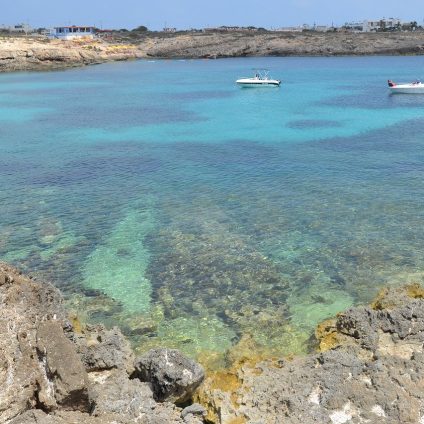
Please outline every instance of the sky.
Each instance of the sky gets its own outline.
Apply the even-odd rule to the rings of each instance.
[[[421,0],[266,0],[262,1],[256,0],[124,0],[115,1],[97,0],[0,0],[0,25],[4,24],[8,25],[24,22],[34,27],[50,27],[58,25],[92,25],[102,28],[123,28],[132,29],[142,24],[153,30],[159,30],[166,26],[180,29],[199,28],[224,25],[253,26],[269,28],[306,24],[340,25],[352,20],[375,19],[386,17],[398,17],[405,20],[414,20],[423,25],[424,13]]]

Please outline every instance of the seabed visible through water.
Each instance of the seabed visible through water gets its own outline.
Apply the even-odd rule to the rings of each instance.
[[[0,75],[0,258],[56,284],[65,294],[69,307],[84,321],[119,325],[141,352],[155,346],[174,347],[213,366],[224,366],[231,350],[252,350],[264,355],[286,355],[309,351],[315,324],[351,306],[370,301],[381,286],[423,281],[424,273],[424,136],[424,96],[389,96],[384,83],[388,77],[410,80],[420,75],[424,57],[370,58],[266,58],[207,61],[168,61],[120,63],[52,73],[21,73]],[[266,67],[284,83],[278,90],[244,90],[234,86],[234,80],[253,67]]]

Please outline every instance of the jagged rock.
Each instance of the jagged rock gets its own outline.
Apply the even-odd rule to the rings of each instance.
[[[47,380],[47,384],[38,393],[40,403],[47,409],[51,408],[50,392],[53,391],[56,402],[64,409],[78,410],[86,412],[90,411],[90,403],[88,391],[88,379],[86,371],[79,357],[76,352],[75,347],[64,335],[61,325],[56,321],[45,321],[39,324],[37,331],[37,352],[39,360],[41,364],[43,374]],[[49,399],[45,403],[44,399]]]
[[[336,327],[339,332],[358,340],[361,346],[365,348],[371,349],[375,347],[378,339],[376,325],[375,312],[370,308],[360,307],[350,309],[338,316]]]
[[[124,416],[133,422],[152,423],[157,423],[176,422],[180,421],[180,416],[181,410],[177,408],[172,404],[168,402],[160,404],[155,401],[150,384],[136,379],[129,380],[125,374],[118,370],[113,370],[106,373],[90,373],[90,379],[96,383],[95,406],[93,413],[96,416],[101,416],[105,414],[113,414],[117,416]]]
[[[56,402],[54,397],[53,390],[48,391],[52,384],[45,372],[44,364],[40,361],[36,350],[37,342],[37,329],[41,322],[54,318],[61,322],[66,323],[66,315],[63,308],[62,299],[58,290],[49,284],[40,284],[22,275],[18,270],[0,262],[0,280],[4,282],[0,287],[0,422],[4,422],[22,413],[32,407],[36,407],[40,401],[39,394],[45,388],[45,404],[53,408]]]
[[[0,72],[5,71],[54,69],[98,63],[114,60],[124,60],[149,57],[174,58],[203,58],[259,56],[273,56],[366,55],[387,54],[392,55],[423,54],[424,34],[420,31],[410,32],[346,34],[341,32],[321,33],[306,33],[254,32],[230,32],[185,33],[161,36],[157,33],[145,33],[139,38],[114,35],[115,39],[110,42],[97,40],[83,43],[77,42],[25,37],[7,37],[0,41]]]
[[[78,349],[87,372],[113,369],[125,370],[130,375],[134,370],[134,355],[129,342],[117,327],[108,330],[102,325],[96,326],[87,326],[84,331],[84,336],[77,338]]]
[[[228,371],[227,376],[217,373],[217,379],[210,378],[201,386],[199,397],[208,407],[208,418],[220,424],[239,423],[266,423],[282,422],[292,424],[335,423],[389,423],[416,424],[424,421],[423,405],[424,401],[424,299],[405,296],[403,302],[390,303],[390,308],[385,309],[380,307],[376,310],[362,307],[353,308],[337,316],[335,326],[329,324],[330,330],[336,332],[335,347],[325,352],[291,360],[265,361],[253,367],[244,365]],[[231,384],[220,384],[226,377]],[[389,305],[383,298],[379,305]],[[390,298],[394,297],[393,293],[389,293]]]
[[[163,401],[167,400],[177,403],[181,403],[190,398],[194,391],[202,382],[204,378],[204,371],[202,367],[192,360],[185,357],[178,350],[162,348],[164,349],[153,349],[143,356],[136,359],[135,365],[136,371],[135,376],[142,381],[151,382],[156,400]]]
[[[39,409],[27,411],[9,422],[7,424],[122,424],[135,423],[135,421],[129,421],[127,416],[117,416],[113,414],[103,415],[100,417],[90,416],[89,414],[75,411],[62,411],[58,410],[53,413],[48,414]]]
[[[184,424],[202,424],[204,421],[205,416],[206,418],[207,413],[206,409],[201,405],[197,403],[195,403],[183,409],[181,416],[184,420]]]
[[[20,274],[18,270],[0,262],[0,350],[0,423],[17,424],[123,424],[131,423],[150,424],[182,424],[181,409],[168,402],[156,403],[150,384],[128,378],[133,366],[128,364],[133,358],[128,343],[117,329],[107,330],[100,326],[88,328],[86,335],[74,333],[63,308],[60,293],[49,284],[36,282]],[[90,370],[97,369],[87,374],[86,367]]]
[[[94,395],[95,403],[94,414],[99,415],[105,412],[126,415],[135,418],[141,414],[144,409],[154,409],[156,404],[153,398],[153,394],[149,384],[141,382],[138,380],[130,380],[119,371],[112,371],[108,373],[90,373],[90,378],[93,382],[98,383],[96,386],[96,394]],[[131,398],[131,402],[126,401]]]
[[[202,407],[194,404],[182,410],[170,402],[186,402],[205,377],[201,367],[175,350],[155,349],[135,361],[135,371],[131,380],[128,374],[128,361],[132,358],[118,330],[106,330],[102,327],[88,328],[87,333],[76,335],[66,317],[59,292],[48,284],[36,282],[20,274],[16,269],[0,263],[0,423],[17,424],[199,424],[204,420]],[[390,290],[371,307],[352,308],[326,324],[322,336],[334,335],[326,346],[328,351],[289,360],[263,361],[251,366],[249,362],[239,362],[231,369],[213,373],[200,388],[197,397],[208,409],[207,419],[219,424],[270,423],[304,424],[323,423],[424,423],[424,290],[410,286],[398,292]],[[85,367],[91,370],[87,375]]]
[[[47,414],[39,409],[27,411],[10,421],[9,424],[55,424],[62,423],[62,420],[56,418],[52,416]]]

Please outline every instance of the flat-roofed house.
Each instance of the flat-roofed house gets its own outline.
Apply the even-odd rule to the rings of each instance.
[[[55,27],[50,33],[50,37],[60,39],[67,40],[71,40],[77,38],[93,38],[95,33],[95,28],[91,26],[63,26],[59,27]]]

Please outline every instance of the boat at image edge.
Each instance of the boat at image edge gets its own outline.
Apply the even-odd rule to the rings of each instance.
[[[420,81],[418,80],[414,82],[410,83],[404,83],[398,84],[390,80],[388,80],[388,84],[390,92],[394,94],[398,93],[401,94],[424,94],[424,84]]]
[[[280,80],[272,79],[269,75],[269,71],[265,69],[254,70],[256,71],[254,77],[244,77],[236,80],[237,85],[244,87],[276,87],[280,86],[281,82]]]

